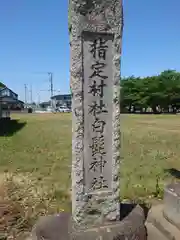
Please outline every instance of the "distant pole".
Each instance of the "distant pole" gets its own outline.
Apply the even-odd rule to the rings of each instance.
[[[53,96],[53,74],[50,72],[48,72],[50,84],[50,85],[51,99]]]
[[[52,101],[53,93],[53,76],[52,72],[48,72],[50,84],[50,85],[51,99],[50,97],[51,101],[51,107],[53,107]]]
[[[25,104],[27,104],[27,84],[24,84],[25,92]]]
[[[40,101],[41,103],[40,97],[40,93],[38,93],[38,104],[40,107]]]
[[[32,105],[33,100],[32,87],[32,86],[31,84],[30,91],[30,95],[31,103]]]

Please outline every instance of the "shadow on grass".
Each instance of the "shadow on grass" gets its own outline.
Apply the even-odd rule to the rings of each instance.
[[[174,168],[169,168],[171,169],[165,169],[164,171],[174,177],[178,179],[180,179],[180,171]]]
[[[23,128],[26,124],[26,122],[20,122],[17,120],[1,119],[0,120],[0,136],[11,136]]]

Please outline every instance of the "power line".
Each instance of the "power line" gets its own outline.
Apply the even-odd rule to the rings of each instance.
[[[48,80],[50,84],[50,89],[46,90],[39,90],[42,91],[50,91],[50,100],[52,98],[54,94],[53,81],[53,73],[51,72],[46,72],[47,75],[48,73],[49,79]],[[43,72],[36,72],[36,74],[46,74]]]
[[[58,90],[54,90],[53,88],[53,95],[54,97],[54,93],[57,92],[58,93],[62,91]],[[52,90],[48,89],[50,90],[43,90],[45,89],[39,91],[46,92],[50,92]]]
[[[48,80],[50,84],[50,88],[47,90],[39,90],[42,91],[50,92],[50,97],[51,105],[53,108],[53,101],[52,97],[54,96],[54,92],[61,92],[59,91],[54,90],[53,79],[53,73],[51,72],[34,72],[34,74],[48,74],[49,78]]]

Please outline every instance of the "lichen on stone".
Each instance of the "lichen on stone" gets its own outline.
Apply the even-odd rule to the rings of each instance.
[[[71,10],[72,4],[72,0],[69,0],[68,14],[68,26],[69,34],[71,34],[72,23],[71,22]]]

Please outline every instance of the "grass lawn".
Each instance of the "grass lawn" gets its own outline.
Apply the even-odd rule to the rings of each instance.
[[[60,211],[61,208],[66,210],[70,209],[70,186],[71,182],[70,178],[71,164],[71,114],[21,114],[11,116],[19,121],[19,127],[22,123],[22,128],[6,137],[0,135],[0,173],[3,179],[5,174],[7,184],[2,185],[7,188],[9,198],[15,202],[17,201],[28,212],[28,216],[23,216],[27,221],[20,222],[21,226],[32,219],[36,218],[39,213],[54,212]],[[166,169],[180,169],[180,149],[179,145],[180,141],[180,115],[173,116],[135,115],[122,115],[121,127],[122,133],[122,146],[121,183],[121,197],[127,199],[150,198],[158,195],[166,182],[170,181],[173,177],[167,173]]]

